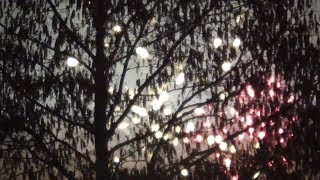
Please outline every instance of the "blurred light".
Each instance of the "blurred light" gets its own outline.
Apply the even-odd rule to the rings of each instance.
[[[219,96],[220,101],[221,100],[224,100],[226,96],[224,93],[221,93]]]
[[[181,175],[184,176],[188,176],[188,170],[186,169],[182,169],[181,171]]]
[[[251,115],[246,115],[246,124],[250,126],[251,125],[253,124],[253,120]]]
[[[155,136],[158,140],[159,139],[162,137],[163,133],[161,131],[157,131],[155,134]]]
[[[162,91],[164,92],[161,92],[159,97],[159,101],[162,103],[166,101],[168,101],[169,97],[169,95],[166,91]]]
[[[179,141],[178,140],[177,136],[176,138],[174,138],[173,142],[172,142],[174,146],[177,146]]]
[[[205,110],[202,108],[195,108],[194,110],[194,114],[199,116],[205,114]]]
[[[263,139],[265,137],[265,133],[266,132],[262,131],[258,133],[258,137],[261,139]]]
[[[260,148],[260,146],[259,142],[256,142],[254,145],[255,150],[256,149]]]
[[[284,143],[284,138],[281,138],[280,141],[280,143]]]
[[[165,134],[163,137],[164,140],[168,140],[168,139],[170,135],[169,134]]]
[[[194,131],[195,127],[194,123],[192,122],[188,122],[187,125],[186,129],[186,133],[188,133]]]
[[[225,142],[221,142],[219,145],[220,150],[224,151],[227,150],[227,143]]]
[[[228,131],[226,128],[223,128],[223,132],[226,134]]]
[[[256,172],[253,176],[253,179],[255,179],[260,175],[260,171]]]
[[[244,138],[244,134],[240,134],[239,136],[238,134],[238,139],[241,140],[245,139]]]
[[[119,112],[120,110],[120,106],[116,106],[115,109],[116,112]]]
[[[233,42],[233,46],[234,48],[238,48],[241,44],[241,40],[238,38],[236,38]]]
[[[188,142],[189,144],[189,138],[187,137],[186,136],[183,140],[183,142],[187,144]]]
[[[275,94],[275,92],[271,89],[269,92],[270,97],[273,97]]]
[[[118,125],[118,129],[121,129],[119,130],[127,128],[129,125],[127,122],[122,122]]]
[[[248,94],[252,99],[255,95],[254,91],[251,85],[247,85],[246,89]]]
[[[141,58],[145,59],[149,57],[149,53],[148,52],[145,48],[141,47],[138,47],[136,48],[136,52]]]
[[[225,165],[228,169],[230,167],[231,163],[231,159],[229,158],[225,158],[224,163],[225,161]]]
[[[252,128],[249,128],[249,132],[251,135],[254,131],[254,128],[250,127]]]
[[[210,127],[211,126],[211,122],[207,119],[203,124],[204,127]]]
[[[117,25],[115,25],[112,30],[117,33],[121,32],[122,29],[121,26]]]
[[[215,143],[215,139],[214,135],[210,135],[207,137],[207,141],[209,145],[213,145]]]
[[[176,126],[175,128],[175,132],[178,133],[180,133],[181,130],[180,126]]]
[[[198,142],[202,142],[203,140],[203,136],[199,134],[196,136],[196,141]]]
[[[281,134],[285,131],[281,128],[279,128],[278,133]]]
[[[275,82],[275,79],[272,75],[268,80],[268,85],[270,85]]]
[[[170,107],[166,107],[163,111],[164,115],[168,116],[169,115],[173,112],[172,111]]]
[[[182,71],[177,77],[175,81],[177,85],[179,85],[183,84],[183,83],[185,80],[185,75]]]
[[[231,68],[231,63],[229,62],[224,62],[222,65],[222,70],[225,72],[229,71]]]
[[[292,94],[288,100],[288,103],[292,103],[294,100],[294,96]]]
[[[234,145],[231,145],[229,148],[230,153],[235,154],[236,153],[236,149]]]
[[[132,120],[133,123],[136,124],[140,123],[142,121],[138,118],[137,117],[133,117]]]
[[[214,47],[217,48],[222,44],[222,39],[219,38],[215,38],[213,44]]]
[[[68,57],[67,60],[67,65],[71,67],[74,67],[78,65],[79,63],[77,59],[72,57]]]
[[[121,162],[120,161],[119,157],[115,156],[114,158],[114,162],[117,163]]]
[[[154,124],[152,125],[151,126],[151,131],[155,132],[159,130],[160,128],[159,124]]]
[[[223,140],[221,136],[220,135],[216,135],[218,136],[215,136],[215,142],[218,144],[220,144],[222,141]]]
[[[112,96],[114,89],[113,87],[109,87],[108,91],[110,95],[111,94]]]

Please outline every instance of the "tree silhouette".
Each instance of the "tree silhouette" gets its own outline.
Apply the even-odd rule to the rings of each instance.
[[[261,0],[247,1],[231,0],[191,1],[185,0],[163,1],[158,0],[68,1],[55,0],[19,1],[4,0],[0,2],[1,27],[0,54],[1,87],[0,140],[1,176],[13,178],[20,175],[25,179],[45,178],[90,179],[121,179],[131,173],[132,177],[143,175],[154,178],[183,178],[188,175],[192,178],[227,177],[245,179],[262,174],[275,178],[298,174],[306,175],[310,172],[320,172],[314,160],[308,167],[308,172],[300,170],[312,156],[317,161],[319,148],[317,134],[319,106],[319,51],[318,20],[312,0]],[[296,143],[302,144],[296,148]]]

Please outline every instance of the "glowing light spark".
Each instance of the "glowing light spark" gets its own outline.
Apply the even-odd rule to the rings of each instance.
[[[255,179],[260,175],[260,171],[256,172],[253,176],[253,179]]]
[[[189,143],[189,138],[187,137],[186,136],[183,140],[183,141],[185,144]]]
[[[195,127],[194,123],[192,122],[188,122],[186,129],[186,133],[188,133],[194,131]]]
[[[263,139],[265,137],[265,133],[266,132],[262,131],[258,133],[258,137],[261,139]]]
[[[159,139],[162,137],[163,133],[161,131],[157,131],[155,134],[155,136],[158,140]]]
[[[231,159],[229,158],[225,158],[224,162],[226,167],[229,168],[231,164]]]
[[[292,103],[294,101],[294,97],[295,96],[291,95],[287,102],[290,103]]]
[[[221,142],[219,145],[220,150],[224,151],[227,150],[227,143],[225,142]]]
[[[151,104],[154,111],[155,110],[156,111],[160,109],[162,104],[159,100],[155,99],[154,99]]]
[[[251,85],[247,85],[246,90],[248,94],[251,98],[254,98],[255,94],[255,93]]]
[[[270,85],[275,82],[275,78],[273,76],[269,78],[267,82],[268,82],[268,85]]]
[[[213,44],[214,47],[217,48],[222,44],[222,39],[219,38],[215,38]]]
[[[117,163],[121,162],[120,161],[119,157],[115,156],[114,158],[114,162]]]
[[[140,123],[142,121],[138,118],[137,117],[133,117],[132,120],[133,123],[136,124]]]
[[[181,131],[181,130],[180,126],[176,126],[175,128],[175,132],[178,133],[182,132]]]
[[[202,108],[195,108],[194,110],[194,114],[200,116],[204,114],[205,114],[205,110]]]
[[[225,72],[229,71],[231,68],[231,63],[229,62],[224,62],[222,65],[222,70]]]
[[[215,142],[215,137],[213,135],[209,135],[207,138],[207,141],[209,145],[213,145]]]
[[[188,176],[188,170],[186,169],[182,169],[181,171],[181,175],[184,176]]]
[[[233,46],[234,48],[238,48],[241,44],[241,40],[238,38],[236,38],[233,42]]]
[[[148,52],[145,48],[141,47],[138,47],[136,48],[136,52],[141,58],[145,59],[149,57],[149,53]]]
[[[217,135],[215,138],[215,142],[218,144],[222,143],[223,138],[221,137],[223,136]]]
[[[117,25],[115,25],[112,30],[116,33],[118,33],[122,31],[122,30],[121,26]]]
[[[272,89],[269,91],[269,93],[270,97],[274,97],[275,93]]]
[[[240,141],[244,139],[244,134],[240,134],[239,136],[238,134],[238,138]]]
[[[280,143],[284,143],[284,139],[282,137],[280,140]]]
[[[281,134],[285,131],[281,128],[279,128],[278,133]]]
[[[233,154],[237,153],[236,152],[236,149],[234,145],[231,145],[229,148],[229,152]]]
[[[251,125],[253,124],[253,119],[251,115],[246,115],[246,124],[250,126]]]
[[[203,140],[203,136],[199,134],[196,136],[196,141],[198,142],[202,142]]]
[[[160,128],[159,124],[153,124],[151,127],[151,131],[155,132],[159,130]]]
[[[78,65],[79,63],[79,62],[76,58],[70,57],[68,57],[67,60],[67,65],[71,67],[74,67]]]
[[[249,132],[251,135],[254,131],[254,128],[249,128]]]

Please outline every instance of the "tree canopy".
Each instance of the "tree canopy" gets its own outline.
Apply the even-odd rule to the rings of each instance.
[[[0,77],[1,81],[0,140],[0,176],[13,178],[17,177],[30,178],[105,179],[144,175],[173,178],[188,176],[196,178],[223,178],[244,179],[261,177],[274,178],[313,176],[319,175],[319,107],[320,98],[319,69],[319,20],[315,6],[316,0],[213,0],[201,1],[179,0],[114,0],[110,1],[54,0],[15,1],[5,0],[0,2]]]

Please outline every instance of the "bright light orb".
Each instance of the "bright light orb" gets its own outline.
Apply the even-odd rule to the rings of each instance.
[[[219,38],[215,38],[213,44],[214,47],[217,48],[222,44],[222,39]]]
[[[234,48],[238,48],[241,44],[241,40],[238,38],[236,38],[233,42],[233,46]]]
[[[222,70],[225,72],[229,71],[231,68],[231,63],[229,62],[224,62],[222,65]]]
[[[244,134],[240,134],[239,136],[238,134],[238,138],[240,141],[244,139]]]
[[[220,100],[224,100],[226,97],[225,93],[221,93],[219,96],[219,98]]]
[[[260,175],[260,171],[256,172],[253,176],[253,179],[255,179]]]
[[[154,99],[151,104],[154,111],[155,110],[156,111],[160,109],[162,104],[159,100],[155,99]]]
[[[153,124],[151,127],[151,131],[155,132],[159,130],[160,128],[159,124]]]
[[[188,170],[186,169],[182,169],[181,171],[181,175],[184,176],[188,176]]]
[[[178,133],[180,133],[181,129],[181,127],[180,126],[176,126],[175,128],[175,132]]]
[[[225,142],[221,142],[219,146],[220,150],[224,151],[227,150],[227,143]]]
[[[161,131],[157,131],[155,134],[155,136],[158,140],[159,139],[162,137],[163,133]]]
[[[78,65],[79,63],[79,62],[76,58],[70,57],[68,57],[67,60],[67,65],[71,67],[74,67]]]
[[[192,122],[188,122],[186,129],[186,133],[188,133],[194,131],[195,127],[194,123]]]
[[[207,137],[207,141],[209,145],[213,145],[215,143],[215,139],[214,135],[210,135]]]
[[[231,164],[231,159],[229,158],[225,158],[224,162],[226,167],[229,168]]]
[[[246,88],[248,94],[252,99],[255,95],[255,93],[251,85],[248,85]]]
[[[183,141],[185,144],[189,143],[189,138],[187,137],[186,136],[183,140]]]
[[[218,135],[217,135],[215,138],[215,142],[218,144],[222,143],[222,139],[223,141],[222,136]]]
[[[231,145],[229,148],[230,153],[235,154],[236,153],[236,149],[234,145]]]
[[[258,133],[258,137],[261,139],[263,139],[265,137],[265,133],[266,132],[262,131]]]
[[[138,118],[137,117],[133,117],[132,120],[133,123],[136,124],[140,123],[142,121]]]
[[[175,81],[177,85],[180,85],[184,83],[185,79],[185,75],[182,71],[177,77]]]
[[[258,142],[257,141],[254,145],[255,150],[256,149],[259,149],[260,147],[260,143]]]
[[[120,161],[119,157],[115,156],[114,158],[114,162],[117,163],[121,162]]]
[[[285,131],[281,128],[279,128],[278,133],[281,134]]]
[[[166,107],[163,111],[164,115],[168,116],[169,115],[173,112],[172,111],[170,107]]]
[[[162,103],[165,102],[169,100],[169,94],[165,91],[161,92],[161,93],[159,97],[159,101]]]
[[[148,52],[145,48],[141,47],[138,47],[136,48],[136,52],[141,58],[145,59],[149,57],[149,53]]]
[[[205,110],[202,108],[195,108],[194,110],[194,114],[199,116],[205,114]]]
[[[118,33],[122,31],[122,30],[121,26],[117,25],[115,25],[112,30],[116,33]]]
[[[196,141],[198,142],[202,142],[203,140],[203,136],[199,134],[196,136]]]

